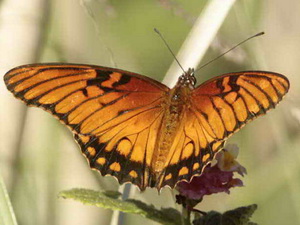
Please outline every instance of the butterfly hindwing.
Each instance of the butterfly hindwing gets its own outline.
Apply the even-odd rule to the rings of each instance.
[[[158,187],[162,187],[166,185],[170,186],[172,188],[180,181],[184,180],[189,181],[192,177],[196,175],[200,175],[205,167],[209,164],[214,157],[216,152],[222,148],[224,144],[225,140],[212,139],[206,138],[207,133],[206,133],[205,129],[191,108],[185,111],[185,115],[183,118],[182,125],[178,131],[178,134],[174,141],[174,145],[171,147],[167,162],[168,162],[163,172],[160,177],[158,184]]]
[[[151,181],[150,166],[155,144],[157,139],[157,133],[154,131],[158,129],[162,119],[162,110],[158,108],[148,111],[148,114],[141,114],[134,116],[129,120],[117,125],[112,129],[100,133],[96,136],[87,136],[75,134],[75,138],[81,147],[83,153],[87,158],[91,167],[100,171],[102,175],[110,174],[116,177],[120,183],[131,182],[137,185],[142,191],[148,186]]]

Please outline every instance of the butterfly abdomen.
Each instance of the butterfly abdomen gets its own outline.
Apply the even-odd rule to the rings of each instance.
[[[179,86],[181,87],[176,87],[172,89],[168,98],[164,104],[164,107],[166,107],[163,122],[158,133],[158,139],[155,151],[153,152],[157,153],[153,156],[152,164],[152,168],[154,172],[158,175],[164,169],[169,152],[175,138],[178,129],[182,120],[184,109],[186,107],[188,107],[188,101],[186,101],[191,90],[187,87],[183,87]]]

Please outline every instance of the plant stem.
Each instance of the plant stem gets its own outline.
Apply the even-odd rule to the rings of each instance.
[[[183,224],[186,225],[191,225],[191,220],[190,222],[191,218],[191,211],[183,207],[183,214],[182,212],[183,216],[184,220],[183,218]]]
[[[211,43],[215,37],[219,29],[223,23],[227,15],[234,4],[236,0],[213,0],[209,1],[198,17],[194,25],[178,53],[176,57],[185,70],[187,71],[188,68],[197,68],[197,67]],[[163,83],[171,87],[175,85],[178,79],[178,78],[182,73],[182,71],[175,60],[171,66],[166,75],[163,81]]]

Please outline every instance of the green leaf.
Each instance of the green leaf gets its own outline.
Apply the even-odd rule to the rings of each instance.
[[[4,182],[0,174],[0,224],[5,225],[17,225],[17,223],[13,209],[7,192]]]
[[[218,212],[212,211],[198,219],[194,220],[194,225],[255,225],[257,224],[252,222],[251,223],[250,218],[253,214],[257,208],[257,204],[253,204],[248,206],[236,208],[237,209],[230,210],[224,213],[223,214]]]
[[[180,213],[176,210],[172,208],[163,208],[160,210],[156,209],[153,205],[148,205],[143,202],[133,199],[121,200],[117,198],[121,195],[119,192],[110,191],[106,191],[100,192],[92,190],[84,189],[71,189],[60,193],[59,196],[64,198],[76,200],[88,205],[91,205],[104,208],[114,210],[118,210],[127,213],[137,214],[162,224],[171,225],[177,225],[181,224],[182,219]]]

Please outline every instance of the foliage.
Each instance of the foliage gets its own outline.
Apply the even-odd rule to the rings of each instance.
[[[137,214],[159,223],[169,225],[179,225],[183,223],[184,219],[178,211],[172,208],[167,208],[157,209],[152,205],[148,205],[145,203],[137,200],[131,199],[123,200],[119,199],[122,193],[111,191],[97,191],[86,189],[71,189],[60,193],[59,196],[68,199],[72,199],[81,202],[85,204],[104,208],[113,210],[117,210],[121,211],[125,213]],[[224,213],[220,213],[215,211],[208,212],[203,215],[196,210],[194,210],[195,217],[198,217],[193,222],[194,225],[252,225],[256,224],[249,221],[249,220],[252,215],[257,208],[256,204],[244,207],[240,207],[233,210],[230,210]]]
[[[156,209],[153,205],[148,205],[140,201],[132,199],[128,199],[123,201],[118,198],[122,194],[118,192],[108,191],[99,192],[93,190],[83,189],[73,189],[61,192],[59,196],[64,198],[73,199],[81,202],[88,205],[91,205],[108,209],[117,210],[127,213],[137,214],[162,224],[179,225],[182,220],[180,214],[177,210],[170,208],[164,208],[160,210]]]
[[[251,223],[250,218],[254,212],[257,208],[257,205],[253,204],[248,206],[242,207],[227,211],[225,213],[221,213],[213,211],[210,212],[206,215],[197,219],[194,221],[194,225],[255,225],[257,224],[252,222]]]

